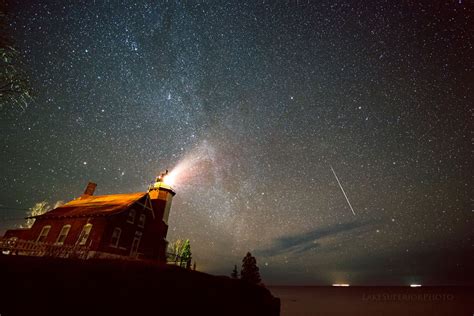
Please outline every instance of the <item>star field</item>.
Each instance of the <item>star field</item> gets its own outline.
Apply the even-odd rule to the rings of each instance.
[[[162,169],[181,170],[174,187],[177,193],[171,209],[168,239],[188,238],[199,270],[227,275],[249,250],[256,256],[265,283],[273,284],[321,284],[340,283],[363,284],[465,284],[474,282],[472,216],[471,138],[473,90],[473,5],[467,1],[426,2],[344,1],[89,1],[9,1],[11,32],[24,61],[35,97],[25,109],[9,107],[1,108],[0,203],[2,207],[0,233],[20,223],[25,209],[40,201],[69,200],[81,194],[89,180],[98,183],[97,195],[143,191]],[[334,169],[354,209],[354,216],[329,166]]]

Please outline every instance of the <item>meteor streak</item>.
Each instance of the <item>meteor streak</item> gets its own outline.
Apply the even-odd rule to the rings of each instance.
[[[346,200],[354,216],[355,215],[356,215],[352,206],[342,186],[332,166],[330,164],[330,167],[335,177],[342,192],[345,197]]]

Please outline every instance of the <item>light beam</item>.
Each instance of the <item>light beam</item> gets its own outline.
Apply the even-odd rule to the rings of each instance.
[[[212,164],[214,163],[215,157],[215,151],[213,146],[206,141],[204,141],[197,146],[182,158],[170,172],[163,177],[162,181],[166,184],[172,186],[181,186],[186,184],[190,184],[191,180],[195,180],[202,176],[206,173],[206,169]]]

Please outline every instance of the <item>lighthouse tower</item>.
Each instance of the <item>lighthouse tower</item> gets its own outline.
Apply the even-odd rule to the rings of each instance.
[[[169,184],[166,183],[166,178],[168,174],[168,169],[165,172],[160,174],[156,179],[155,183],[150,186],[148,192],[154,215],[154,223],[158,226],[155,232],[160,232],[155,236],[157,237],[156,244],[159,245],[158,256],[161,260],[166,260],[166,250],[168,242],[166,240],[168,228],[168,220],[173,197],[176,194]]]
[[[160,217],[167,226],[168,224],[169,213],[173,197],[176,194],[169,184],[166,183],[166,178],[168,175],[168,169],[157,177],[155,183],[149,187],[149,195],[153,205],[153,209],[157,211],[162,214],[156,214],[159,219]]]

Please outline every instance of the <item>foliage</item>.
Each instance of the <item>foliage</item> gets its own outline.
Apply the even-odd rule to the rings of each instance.
[[[252,256],[250,252],[248,252],[246,256],[243,258],[242,262],[241,279],[250,283],[257,284],[261,283],[261,279],[258,266],[255,257]]]
[[[168,253],[175,257],[175,263],[179,264],[180,266],[188,268],[188,269],[191,268],[191,261],[192,255],[191,250],[190,243],[189,239],[183,240],[179,239],[174,242],[170,243],[168,246]]]
[[[231,274],[231,278],[236,279],[240,278],[239,277],[239,274],[237,269],[237,265],[234,265],[234,268]]]
[[[35,220],[34,218],[29,217],[41,215],[45,213],[51,209],[51,207],[48,202],[44,201],[42,201],[37,203],[32,207],[28,209],[30,210],[27,212],[27,216],[26,221],[24,224],[20,225],[21,228],[31,228]]]
[[[190,268],[191,256],[190,244],[189,239],[186,239],[182,247],[181,256],[180,254],[181,259],[180,266],[185,267],[189,269]]]
[[[13,42],[9,33],[8,32],[7,24],[8,16],[5,1],[0,0],[0,108],[8,104],[17,105],[21,107],[26,106],[31,98],[30,93],[30,87],[26,73],[22,69],[21,60],[19,52],[13,47]]]
[[[177,262],[179,258],[179,255],[181,251],[182,242],[181,239],[179,239],[177,240],[169,243],[167,252],[171,255],[175,257],[175,262]]]

